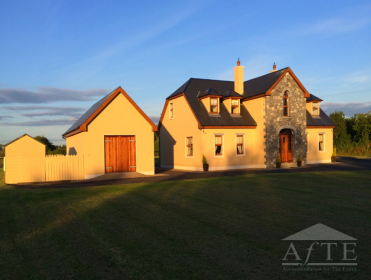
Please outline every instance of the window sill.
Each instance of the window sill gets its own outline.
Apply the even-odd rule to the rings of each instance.
[[[185,156],[185,158],[194,158],[194,156]]]
[[[209,116],[212,117],[221,117],[219,113],[214,114],[210,113],[209,112]]]
[[[244,154],[237,154],[236,157],[244,157],[246,155]]]
[[[283,116],[284,119],[291,119],[293,117],[287,116]]]
[[[214,158],[223,158],[225,156],[223,155],[214,155]]]

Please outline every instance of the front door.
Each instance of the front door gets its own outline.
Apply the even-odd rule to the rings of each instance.
[[[290,134],[280,134],[280,150],[281,162],[292,162],[292,135]]]
[[[135,145],[136,141],[135,136],[105,136],[104,143],[105,141],[105,173],[121,172],[136,171],[136,149]]]

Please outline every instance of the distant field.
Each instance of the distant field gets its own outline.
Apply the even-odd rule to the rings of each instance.
[[[60,189],[21,189],[0,184],[0,279],[249,279],[369,279],[371,254],[371,172],[352,172],[327,172],[253,175],[177,181]],[[287,249],[282,239],[317,223],[322,223],[357,238],[358,272],[282,272],[281,260]],[[4,172],[0,170],[0,183]]]

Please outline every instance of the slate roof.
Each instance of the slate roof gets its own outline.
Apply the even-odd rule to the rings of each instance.
[[[335,124],[326,114],[321,108],[319,116],[312,116],[310,112],[307,110],[306,114],[307,126],[336,126]]]
[[[234,81],[228,81],[191,78],[167,98],[168,99],[184,92],[184,94],[197,118],[202,126],[255,126],[256,122],[245,107],[245,106],[241,104],[241,117],[232,117],[223,103],[221,103],[220,110],[220,117],[215,117],[215,115],[210,115],[200,99],[198,98],[208,95],[219,95],[223,97],[232,96],[248,98],[260,95],[266,93],[279,79],[288,68],[288,67],[244,82],[244,94],[240,95],[234,91]],[[320,109],[320,116],[314,117],[307,111],[307,125],[312,126],[333,126],[335,125],[329,117]],[[321,99],[311,94],[307,100],[315,100],[322,101]]]
[[[221,96],[226,96],[238,94],[233,91],[234,86],[234,82],[229,81],[225,81],[191,78],[176,91],[171,95],[168,98],[175,96],[183,92],[197,118],[202,126],[256,126],[256,123],[244,105],[241,105],[241,112],[240,117],[232,117],[223,103],[221,103],[220,109],[220,113],[218,116],[210,115],[201,100],[199,100],[200,94],[205,94],[209,93],[214,96],[217,92]]]
[[[255,96],[266,93],[277,81],[282,75],[286,70],[289,67],[287,67],[280,70],[261,76],[244,82],[244,93],[242,97],[247,98]]]
[[[110,97],[110,95],[114,93],[118,88],[117,88],[111,92],[107,95],[97,102],[89,109],[72,125],[63,135],[67,134],[73,131],[78,129],[96,110]]]
[[[311,93],[309,98],[306,98],[306,101],[323,101],[323,100],[317,97],[312,94]]]

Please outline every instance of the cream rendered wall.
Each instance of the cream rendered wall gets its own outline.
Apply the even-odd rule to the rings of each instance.
[[[225,99],[227,100],[223,100],[223,103],[226,108],[231,115],[231,99]]]
[[[325,128],[312,128],[308,129],[308,127],[306,131],[309,135],[309,153],[307,150],[307,158],[308,164],[315,163],[331,162],[331,158],[333,151],[333,129]],[[319,150],[319,136],[318,136],[320,132],[324,133],[325,150],[323,152]]]
[[[311,115],[312,113],[312,102],[307,102],[306,105],[306,109]]]
[[[82,132],[77,134],[76,134],[67,138],[66,139],[66,151],[67,155],[82,155],[84,154],[83,143],[84,136],[84,132]]]
[[[202,170],[202,158],[201,135],[201,131],[198,127],[198,123],[189,106],[184,96],[181,96],[168,102],[164,111],[164,115],[160,129],[160,158],[161,166],[167,168],[172,168],[190,170]],[[193,137],[193,157],[186,157],[186,138],[191,136]],[[173,102],[174,118],[169,120],[169,104]]]
[[[5,173],[5,184],[14,184],[28,182],[40,182],[45,181],[45,146],[27,135],[26,135],[5,147],[6,170]]]
[[[87,126],[87,132],[83,132],[74,136],[82,135],[83,139],[75,138],[75,143],[79,145],[83,143],[85,179],[92,178],[105,173],[105,156],[104,135],[136,135],[136,171],[143,174],[149,175],[154,174],[154,137],[152,127],[121,93]]]
[[[210,98],[205,98],[201,99],[201,100],[205,107],[208,113],[209,111],[210,113]]]
[[[202,151],[206,158],[209,164],[209,170],[241,169],[242,168],[254,168],[261,167],[263,166],[258,166],[259,160],[256,156],[255,147],[256,147],[255,142],[256,142],[255,135],[255,129],[206,129],[202,131]],[[222,150],[223,156],[215,156],[215,135],[222,135],[223,146]],[[244,155],[237,155],[237,134],[244,134]],[[264,164],[260,161],[261,165]]]
[[[260,97],[252,100],[244,101],[243,104],[257,123],[257,126],[255,130],[255,153],[254,157],[256,161],[255,164],[261,167],[265,167],[265,137],[264,139],[265,133],[265,103],[266,97]]]

